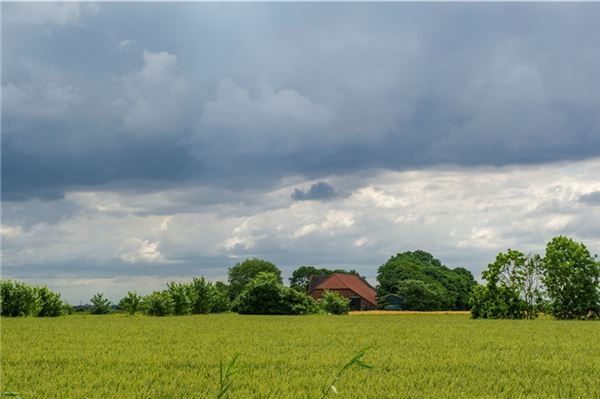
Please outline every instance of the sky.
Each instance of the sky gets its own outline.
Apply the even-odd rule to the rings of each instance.
[[[397,252],[426,249],[449,267],[467,267],[477,278],[498,252],[511,248],[542,255],[546,243],[556,235],[567,235],[587,245],[593,254],[600,251],[600,3],[2,3],[2,125],[1,144],[2,244],[2,276],[56,289],[72,304],[84,303],[100,290],[115,302],[131,288],[143,294],[201,275],[213,281],[226,280],[228,267],[253,256],[277,263],[287,278],[299,265],[356,268],[374,284],[378,267]]]

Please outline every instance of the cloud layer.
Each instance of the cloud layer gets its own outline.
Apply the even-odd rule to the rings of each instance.
[[[397,250],[428,249],[451,265],[463,265],[478,273],[496,251],[512,245],[538,251],[552,234],[571,234],[598,249],[598,160],[600,156],[600,91],[596,82],[600,63],[599,4],[476,4],[390,3],[368,4],[283,4],[137,3],[67,4],[9,3],[3,5],[2,149],[3,274],[8,277],[52,280],[78,301],[83,290],[98,286],[115,294],[137,275],[150,288],[170,278],[200,274],[221,279],[230,265],[247,256],[269,257],[287,270],[301,263],[360,267],[373,279],[376,267]]]

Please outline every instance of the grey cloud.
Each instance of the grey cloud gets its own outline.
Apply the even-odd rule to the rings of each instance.
[[[590,193],[583,195],[579,197],[579,202],[590,205],[600,205],[600,191],[595,191]]]
[[[600,97],[593,83],[600,65],[598,46],[597,4],[224,4],[106,4],[95,13],[79,13],[80,24],[67,24],[48,37],[42,25],[31,25],[3,13],[3,87],[10,92],[8,108],[3,110],[2,175],[3,199],[59,198],[72,187],[129,184],[131,188],[178,184],[204,184],[242,191],[251,188],[271,189],[289,175],[314,180],[333,174],[351,174],[370,169],[404,170],[445,164],[502,166],[583,159],[600,156]],[[125,53],[114,47],[124,36],[138,43]],[[18,11],[38,10],[37,3],[9,6]]]
[[[304,191],[297,189],[295,189],[291,196],[293,200],[299,201],[312,200],[326,200],[334,198],[338,195],[334,187],[326,182],[319,182],[310,186],[308,190]]]

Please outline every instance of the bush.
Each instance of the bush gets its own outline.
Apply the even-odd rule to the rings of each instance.
[[[36,316],[40,312],[41,304],[34,288],[24,283],[9,280],[0,282],[0,314],[3,316],[17,317]]]
[[[128,291],[127,296],[121,299],[119,303],[119,307],[123,310],[127,311],[129,315],[134,315],[136,311],[140,309],[141,297],[136,292],[132,291]]]
[[[292,288],[285,288],[285,292],[283,302],[287,306],[287,310],[286,314],[296,315],[300,315],[313,314],[318,312],[318,305],[316,301],[311,297],[305,293]]]
[[[340,315],[343,314],[348,314],[350,309],[349,300],[336,292],[332,292],[325,290],[322,297],[319,301],[319,307],[328,313]]]
[[[165,316],[173,313],[174,307],[173,300],[171,296],[167,291],[156,291],[148,295],[143,298],[143,310],[146,315],[153,316]]]
[[[264,315],[303,314],[314,313],[317,309],[312,299],[305,294],[286,287],[281,284],[279,276],[273,273],[262,272],[249,282],[234,302],[234,310],[242,314],[266,314]]]
[[[228,312],[231,308],[231,302],[229,297],[229,293],[227,287],[222,283],[217,283],[212,286],[213,290],[213,294],[211,312],[215,313]]]
[[[204,279],[204,276],[199,278],[194,278],[190,285],[191,307],[191,314],[206,314],[212,311],[216,293],[212,284]]]
[[[90,312],[93,314],[106,314],[110,312],[111,302],[106,298],[105,298],[103,293],[97,293],[90,299],[91,305]]]
[[[35,292],[39,300],[40,305],[40,309],[38,315],[40,317],[55,317],[60,316],[64,314],[66,309],[64,304],[60,297],[60,294],[52,291],[45,286],[41,287],[35,288]]]
[[[171,297],[173,306],[173,313],[176,315],[183,315],[190,314],[192,302],[190,293],[191,289],[187,284],[171,282],[172,283],[167,284],[168,290],[167,288],[168,293]]]

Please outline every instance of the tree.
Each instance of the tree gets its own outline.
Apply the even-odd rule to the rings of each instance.
[[[279,282],[282,283],[281,272],[273,263],[263,260],[254,258],[252,259],[247,259],[241,263],[237,263],[234,267],[230,268],[228,274],[228,279],[230,287],[230,294],[232,299],[237,297],[248,283],[260,273],[265,272],[274,274]]]
[[[537,317],[542,300],[541,273],[540,265],[542,259],[537,255],[531,255],[527,256],[517,250],[508,249],[507,252],[502,252],[497,255],[495,260],[482,275],[487,284],[483,287],[479,287],[474,291],[471,299],[472,305],[472,318],[527,318],[531,319]]]
[[[173,313],[174,307],[173,299],[172,298],[168,291],[164,290],[162,291],[156,291],[144,297],[142,303],[142,308],[145,314],[151,316],[165,316]]]
[[[434,310],[463,310],[468,309],[471,292],[476,283],[472,274],[464,268],[451,269],[445,266],[431,254],[420,250],[415,251],[399,253],[391,258],[378,269],[378,297],[382,298],[389,294],[398,294],[401,282],[407,280],[419,280],[426,284],[428,290],[420,291],[427,295],[431,289],[438,294],[440,301],[436,301],[438,308]],[[430,298],[423,298],[431,304]]]
[[[192,302],[190,293],[191,289],[187,284],[173,282],[167,283],[167,289],[168,293],[171,297],[173,305],[173,313],[176,315],[183,315],[190,314]]]
[[[41,305],[34,288],[24,283],[8,280],[0,282],[0,312],[2,316],[19,317],[34,316],[39,313]]]
[[[328,313],[339,315],[348,313],[350,309],[349,300],[338,293],[325,290],[319,302],[319,307]]]
[[[216,293],[212,284],[204,279],[204,277],[194,278],[190,286],[191,306],[191,314],[203,314],[210,313],[213,307],[214,297]]]
[[[220,313],[229,311],[231,308],[231,302],[229,296],[229,287],[225,284],[221,282],[216,282],[213,286],[213,293],[211,313]]]
[[[545,284],[550,301],[549,310],[552,315],[559,319],[577,319],[593,317],[600,317],[600,265],[590,253],[583,243],[578,243],[567,237],[559,236],[554,238],[547,244],[545,256],[542,262],[544,274],[543,280]]]
[[[137,310],[139,310],[142,298],[134,291],[128,291],[126,296],[120,300],[119,305],[120,308],[127,311],[129,315],[134,315]]]
[[[445,294],[443,287],[439,285],[428,284],[420,280],[410,280],[402,280],[398,285],[397,295],[402,298],[404,304],[403,309],[408,310],[425,311],[436,310],[444,308]]]
[[[35,292],[39,300],[40,305],[40,309],[37,315],[40,317],[55,317],[63,315],[66,309],[64,304],[61,299],[60,294],[52,291],[45,286],[35,288]]]
[[[96,293],[90,300],[92,306],[91,306],[90,310],[92,314],[106,314],[110,312],[110,308],[111,302],[106,298],[105,298],[103,293]]]
[[[273,273],[261,272],[248,283],[244,289],[238,296],[234,302],[234,310],[242,314],[269,314],[273,315],[294,314],[307,314],[316,312],[316,305],[313,299],[307,295],[298,291],[283,286],[280,277]]]

